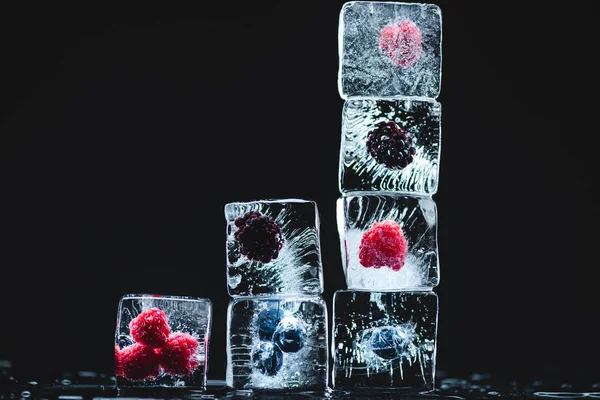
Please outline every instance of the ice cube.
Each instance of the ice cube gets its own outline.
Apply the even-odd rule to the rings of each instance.
[[[226,247],[228,292],[232,296],[249,296],[271,294],[296,294],[319,295],[323,292],[323,279],[320,248],[320,224],[317,206],[314,201],[299,199],[276,199],[245,202],[233,202],[225,205],[225,214],[227,225]]]
[[[428,392],[434,389],[438,299],[437,295],[431,291],[397,291],[375,292],[344,290],[334,292],[333,301],[332,347],[333,365],[333,388],[345,390],[387,390],[413,392]]]
[[[436,98],[440,93],[442,52],[441,43],[441,10],[437,5],[422,3],[381,2],[356,1],[345,3],[342,7],[339,18],[338,40],[339,52],[338,90],[343,99],[364,97],[375,98],[410,96]]]
[[[212,301],[206,298],[144,294],[129,294],[121,297],[119,302],[115,338],[115,373],[117,388],[140,387],[186,387],[200,389],[205,389],[207,380],[208,350],[212,319]]]
[[[411,196],[390,192],[357,192],[337,198],[337,225],[340,241],[341,257],[347,285],[349,289],[379,290],[391,290],[432,288],[438,285],[440,276],[438,261],[437,236],[437,210],[435,202],[429,196]]]
[[[302,391],[324,391],[328,384],[328,329],[326,304],[321,296],[277,296],[236,297],[230,301],[227,313],[227,357],[226,380],[227,386],[237,389]]]
[[[343,193],[354,191],[396,191],[408,193],[432,195],[436,193],[438,184],[441,138],[441,104],[433,100],[419,100],[403,98],[392,100],[348,100],[344,102],[342,114],[342,133],[339,162],[339,190]]]

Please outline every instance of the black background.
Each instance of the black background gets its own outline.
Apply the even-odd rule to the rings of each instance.
[[[209,379],[224,379],[226,290],[223,205],[228,202],[293,197],[315,200],[319,206],[326,300],[330,306],[334,290],[345,288],[335,221],[335,209],[342,100],[337,93],[338,17],[343,1],[285,2],[206,3],[197,8],[137,7],[32,5],[0,12],[2,72],[0,76],[2,175],[2,225],[0,358],[10,359],[23,376],[77,370],[111,371],[117,300],[124,293],[159,293],[210,297],[214,304],[213,333],[210,346]],[[598,7],[591,1],[564,3],[558,8],[545,2],[486,2],[438,1],[443,15],[442,140],[440,186],[434,198],[438,206],[441,277],[437,365],[453,376],[486,371],[508,379],[600,380],[600,316],[597,286],[598,212],[596,151],[599,83],[596,64]]]

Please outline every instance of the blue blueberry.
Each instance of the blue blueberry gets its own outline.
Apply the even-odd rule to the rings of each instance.
[[[282,317],[283,312],[278,309],[273,308],[269,309],[262,310],[259,314],[257,318],[258,330],[259,337],[261,340],[265,340],[269,341],[272,340],[273,335],[278,324]]]
[[[383,359],[389,360],[394,358],[405,351],[407,344],[405,339],[395,327],[384,327],[379,329],[375,329],[372,334],[370,340],[373,351],[376,355]]]
[[[297,352],[304,346],[306,339],[306,330],[302,322],[300,322],[296,317],[285,317],[278,323],[273,336],[273,340],[283,352]]]
[[[282,367],[283,359],[283,353],[273,342],[267,341],[262,341],[256,344],[252,352],[252,361],[254,369],[266,375],[271,376],[275,376]]]

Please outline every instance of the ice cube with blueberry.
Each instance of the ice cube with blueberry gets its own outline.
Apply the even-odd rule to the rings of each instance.
[[[339,190],[343,193],[354,191],[396,191],[415,194],[432,195],[437,193],[439,169],[441,138],[441,104],[435,100],[402,98],[391,100],[362,99],[344,101],[342,113],[342,126],[339,165]]]
[[[288,391],[324,391],[328,384],[328,329],[326,304],[321,296],[257,296],[255,297],[235,297],[230,301],[227,312],[227,357],[226,380],[227,386],[234,389],[271,390]]]
[[[344,4],[339,15],[338,36],[339,65],[338,72],[338,88],[341,98],[377,98],[405,96],[436,98],[440,94],[442,54],[441,42],[442,38],[441,31],[442,22],[440,9],[437,5],[424,3],[352,1]]]
[[[320,295],[323,291],[323,280],[320,244],[320,221],[316,202],[302,199],[273,199],[243,202],[233,202],[225,204],[227,280],[228,291],[231,296],[250,296],[281,293],[292,294]]]
[[[129,294],[121,297],[119,301],[115,337],[115,372],[117,387],[121,388],[134,387],[185,387],[201,389],[206,388],[208,357],[208,348],[212,319],[212,303],[210,299],[197,297],[175,296],[144,294]]]
[[[417,393],[433,391],[435,381],[436,345],[438,310],[438,295],[431,291],[365,291],[339,290],[333,294],[333,320],[332,327],[333,385],[334,389],[351,390],[409,392]]]
[[[440,277],[437,242],[437,207],[432,198],[427,196],[410,196],[392,192],[356,192],[338,197],[336,213],[342,263],[348,288],[370,290],[398,290],[418,288],[432,288],[438,285]]]

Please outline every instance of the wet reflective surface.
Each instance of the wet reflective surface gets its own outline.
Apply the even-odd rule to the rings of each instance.
[[[0,373],[0,400],[11,399],[85,400],[124,399],[142,398],[147,399],[229,399],[233,400],[256,399],[266,400],[287,399],[394,399],[470,400],[521,399],[527,400],[582,399],[588,400],[600,399],[600,381],[577,385],[566,382],[552,382],[536,381],[532,382],[502,381],[494,378],[488,374],[473,374],[468,377],[452,377],[441,371],[437,372],[438,377],[435,390],[427,394],[408,394],[400,392],[387,393],[330,391],[321,393],[315,392],[286,393],[274,392],[255,392],[243,390],[232,390],[226,387],[224,380],[209,380],[205,391],[183,388],[150,388],[117,390],[114,377],[91,371],[82,371],[75,373],[64,373],[57,377],[51,378],[25,379],[14,376],[9,369],[2,369]]]

